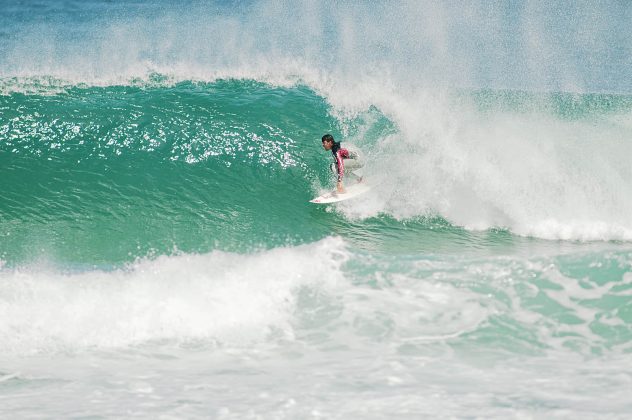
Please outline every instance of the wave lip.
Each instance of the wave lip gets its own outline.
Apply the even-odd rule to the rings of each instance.
[[[632,229],[616,224],[609,223],[602,221],[580,221],[568,220],[563,222],[555,219],[548,219],[527,227],[515,229],[515,233],[522,235],[554,240],[595,241],[632,241]]]

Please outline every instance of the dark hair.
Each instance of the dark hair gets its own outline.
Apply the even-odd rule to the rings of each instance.
[[[325,134],[322,138],[322,142],[326,142],[324,141],[330,142],[330,141],[334,143],[336,142],[331,134]]]

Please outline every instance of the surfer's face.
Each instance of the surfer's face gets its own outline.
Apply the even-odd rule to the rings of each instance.
[[[323,144],[323,148],[328,151],[331,150],[332,146],[333,146],[333,142],[325,141],[323,141],[322,144]]]

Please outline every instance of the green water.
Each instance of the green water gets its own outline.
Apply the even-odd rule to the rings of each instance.
[[[514,236],[503,228],[473,233],[450,223],[431,209],[414,217],[394,218],[386,211],[368,217],[349,217],[334,208],[318,207],[306,203],[322,188],[332,184],[327,155],[320,146],[319,137],[326,131],[360,140],[360,144],[370,155],[383,139],[397,131],[396,125],[374,109],[343,121],[332,117],[328,103],[308,88],[276,88],[253,82],[223,81],[215,83],[183,83],[162,86],[86,88],[73,87],[60,94],[42,95],[11,94],[0,97],[2,147],[1,162],[3,186],[0,257],[12,265],[37,260],[83,265],[121,264],[142,256],[175,252],[206,252],[217,249],[243,252],[311,242],[333,235],[343,236],[363,249],[397,252],[528,252],[529,248],[564,249],[571,245]],[[596,113],[600,116],[630,110],[629,99],[614,96],[596,95],[577,99],[557,94],[548,99],[559,118],[585,118]],[[544,99],[523,93],[472,92],[473,102],[485,112],[502,109],[528,114],[525,104],[537,105]]]

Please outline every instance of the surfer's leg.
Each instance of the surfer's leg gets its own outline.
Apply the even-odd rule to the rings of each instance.
[[[353,172],[348,172],[347,175],[354,179],[357,182],[361,182],[363,178],[363,177],[358,175]]]
[[[363,162],[357,159],[345,159],[344,163],[345,167],[346,170],[350,171],[354,171],[359,169],[363,167],[364,166]]]
[[[347,169],[347,175],[353,178],[356,182],[360,182],[362,180],[362,176],[355,173],[354,171],[357,171],[356,172],[361,169],[364,165],[362,161],[358,159],[346,159],[345,162],[345,169]]]

